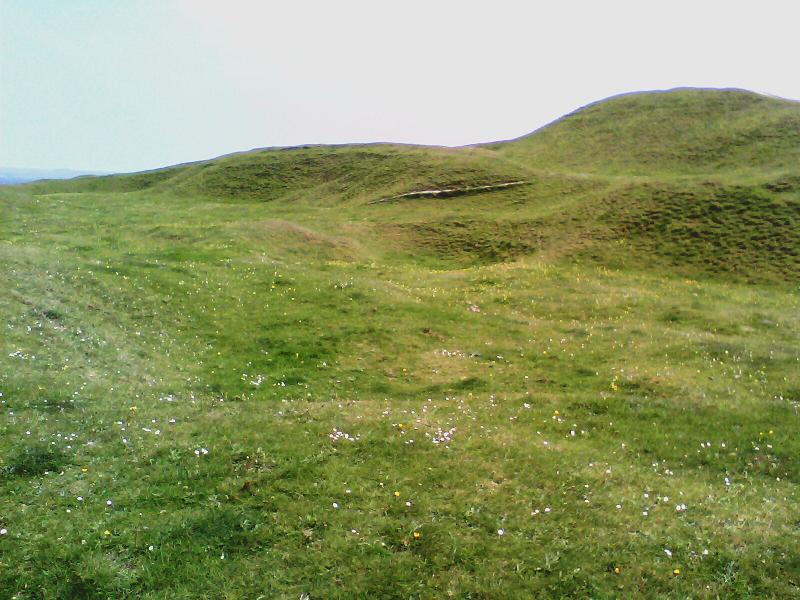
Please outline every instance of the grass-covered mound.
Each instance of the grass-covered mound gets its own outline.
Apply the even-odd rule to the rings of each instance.
[[[709,90],[686,89],[667,92],[627,94],[594,104],[574,112],[539,131],[511,142],[493,145],[500,153],[537,167],[558,170],[578,170],[595,173],[641,175],[664,174],[746,173],[755,176],[777,170],[796,171],[800,157],[800,105],[796,102],[777,99],[739,90]]]

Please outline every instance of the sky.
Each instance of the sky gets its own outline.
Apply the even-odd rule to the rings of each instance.
[[[258,147],[384,141],[453,146],[518,137],[586,104],[619,93],[684,86],[743,88],[791,99],[800,99],[797,24],[800,20],[800,2],[763,0],[759,2],[672,0],[513,2],[501,0],[484,1],[228,0],[0,0],[0,166],[21,168],[55,168],[123,172],[160,167]]]

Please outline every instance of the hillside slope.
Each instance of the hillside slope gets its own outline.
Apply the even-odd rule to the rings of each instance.
[[[619,96],[582,108],[527,136],[509,142],[492,145],[499,153],[538,168],[612,174],[642,175],[725,174],[730,175],[740,172],[761,176],[786,170],[796,173],[800,164],[800,103],[772,98],[739,90],[714,90],[680,89],[667,92],[638,93]]]
[[[382,194],[388,195],[409,189],[443,186],[476,186],[512,180],[524,176],[524,169],[481,149],[454,149],[383,144],[366,145],[314,146],[257,150],[221,157],[217,159],[140,173],[80,179],[66,182],[50,181],[31,185],[29,189],[35,193],[72,192],[125,192],[146,191],[208,197],[269,201],[312,197],[319,203],[357,199],[368,201]]]
[[[755,135],[720,162],[693,163],[673,150],[688,138],[667,131],[679,97],[695,106],[697,139],[708,140],[706,118],[726,137],[742,123],[724,95],[711,119],[706,95],[680,92],[635,98],[661,108],[660,137],[629,142],[592,129],[572,131],[568,118],[526,139],[496,146],[450,149],[381,145],[260,150],[146,173],[0,187],[0,598],[192,600],[198,598],[645,598],[800,598],[800,556],[797,551],[800,487],[800,336],[798,172],[777,152],[783,143]],[[757,99],[760,123],[781,122],[789,108]],[[616,115],[615,100],[591,108],[599,122],[606,108]],[[607,165],[589,149],[606,139]],[[539,144],[537,136],[559,137],[565,144]]]
[[[454,149],[383,144],[257,150],[186,165],[135,174],[38,183],[25,188],[34,194],[91,192],[96,193],[137,192],[234,201],[278,202],[320,210],[324,207],[352,207],[352,221],[362,223],[346,232],[376,252],[402,255],[448,268],[505,261],[533,255],[546,260],[588,261],[615,268],[662,269],[688,277],[722,277],[748,281],[799,281],[800,271],[800,104],[740,91],[678,90],[616,97],[581,109],[530,135],[510,142]],[[412,192],[438,189],[457,190],[434,198]],[[514,188],[486,187],[510,182],[525,182]],[[373,203],[400,195],[400,199],[375,207]]]

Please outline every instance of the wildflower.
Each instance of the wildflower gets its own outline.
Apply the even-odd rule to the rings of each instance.
[[[503,536],[505,532],[503,528],[497,530],[497,534],[500,536]]]
[[[110,499],[106,501],[106,505],[108,506],[112,506],[113,503]]]
[[[351,442],[353,442],[360,438],[357,436],[353,436],[349,434],[334,428],[329,435],[329,437],[333,442],[337,442],[341,439]]]
[[[673,556],[671,550],[665,548],[664,551],[665,554],[669,557]]]
[[[614,569],[614,573],[616,574],[620,574],[621,570],[622,569],[618,566],[615,566]]]
[[[0,531],[0,535],[7,535],[8,532],[6,528],[1,528]]]
[[[105,537],[106,535],[107,537],[112,535],[110,531],[106,529],[103,533]]]
[[[421,533],[417,531],[416,530],[413,534],[414,539],[420,539],[421,537]]]
[[[674,569],[673,570],[673,575],[677,576],[680,575],[681,571],[680,568],[676,568]]]
[[[332,506],[334,509],[338,509],[339,508],[339,504],[337,502],[333,502],[332,505]]]
[[[395,497],[400,497],[400,493],[399,491],[395,491],[394,494]]]

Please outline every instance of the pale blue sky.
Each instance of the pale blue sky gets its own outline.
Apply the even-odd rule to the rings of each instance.
[[[796,2],[763,1],[756,3],[681,1],[528,2],[486,1],[310,1],[106,0],[0,0],[0,166],[130,171],[207,158],[229,152],[264,146],[379,141],[458,145],[520,136],[579,106],[620,92],[681,86],[740,87],[800,100]]]

